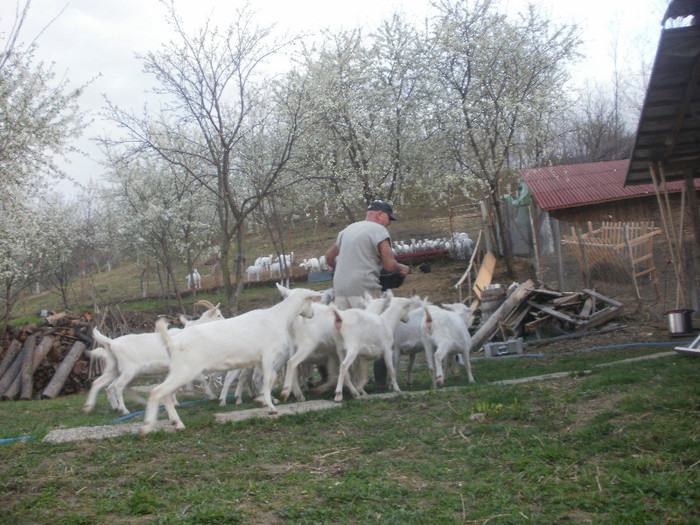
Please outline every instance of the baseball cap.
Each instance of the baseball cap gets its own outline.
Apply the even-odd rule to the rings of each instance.
[[[396,220],[393,214],[393,210],[391,206],[387,203],[383,201],[379,200],[375,200],[369,205],[367,209],[368,211],[372,210],[385,212],[389,216],[390,220]]]

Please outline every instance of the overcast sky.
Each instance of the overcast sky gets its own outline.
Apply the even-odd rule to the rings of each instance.
[[[106,124],[96,118],[105,96],[122,108],[139,110],[147,100],[146,92],[152,85],[152,79],[141,72],[141,63],[134,55],[156,49],[172,36],[165,21],[164,8],[158,0],[32,0],[29,17],[21,36],[24,41],[32,39],[50,23],[38,40],[38,58],[55,64],[54,69],[60,76],[64,75],[76,86],[92,81],[81,99],[81,105],[95,119],[79,145],[89,153],[89,158],[72,157],[64,169],[81,183],[100,178],[103,168],[98,164],[99,150],[86,139],[104,132]],[[583,83],[590,79],[607,82],[612,78],[612,38],[617,34],[625,61],[634,64],[652,60],[660,34],[660,22],[668,2],[663,0],[535,0],[535,4],[542,7],[558,22],[575,23],[581,27],[584,43],[581,50],[586,56],[574,72],[577,82]],[[364,26],[371,29],[395,11],[401,11],[418,24],[430,11],[430,0],[251,0],[251,5],[259,14],[261,24],[276,24],[279,30],[294,33],[317,33],[324,28],[336,29]],[[232,14],[243,2],[239,0],[176,0],[177,9],[192,30],[199,27],[208,14],[223,25],[233,19]],[[0,31],[5,34],[14,19],[16,0],[0,0]],[[527,4],[527,0],[500,0],[507,13],[516,13]],[[73,193],[72,183],[61,183],[60,190],[67,194]]]

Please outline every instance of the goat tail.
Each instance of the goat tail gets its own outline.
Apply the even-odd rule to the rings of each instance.
[[[339,311],[338,310],[335,305],[331,304],[329,306],[330,310],[333,314],[334,318],[334,325],[335,329],[339,332],[341,328],[342,324],[343,321]]]
[[[429,310],[427,302],[423,302],[423,308],[424,314],[423,325],[424,331],[428,334],[432,334],[433,324],[433,320]]]
[[[168,320],[164,317],[160,317],[157,321],[155,325],[155,330],[162,338],[167,350],[169,355],[172,355],[172,348],[174,347],[174,343],[172,339],[168,333]]]
[[[98,347],[93,350],[87,350],[85,351],[89,357],[88,378],[90,379],[102,373],[105,369],[115,365],[116,361],[111,351],[103,347]]]
[[[113,339],[111,339],[101,333],[97,328],[93,328],[93,337],[99,344],[108,347],[106,348],[110,348],[111,344],[113,343]]]

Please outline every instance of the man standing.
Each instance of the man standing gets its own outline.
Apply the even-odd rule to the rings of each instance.
[[[335,294],[335,303],[339,309],[355,308],[364,306],[363,296],[366,291],[374,297],[378,297],[382,290],[379,277],[382,268],[391,273],[397,273],[405,277],[409,272],[409,267],[396,261],[391,248],[390,237],[387,227],[391,221],[396,220],[391,206],[383,201],[375,200],[368,206],[365,220],[353,223],[340,232],[335,242],[327,251],[325,255],[328,264],[334,272],[333,283]],[[375,362],[375,382],[379,388],[386,384],[386,369],[381,359]]]

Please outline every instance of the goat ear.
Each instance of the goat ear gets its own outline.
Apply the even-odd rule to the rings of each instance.
[[[286,298],[289,294],[289,290],[283,286],[279,283],[275,283],[279,291],[283,298]]]

